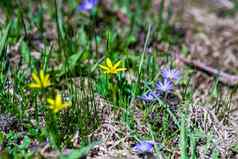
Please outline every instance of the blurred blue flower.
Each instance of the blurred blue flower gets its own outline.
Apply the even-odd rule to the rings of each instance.
[[[139,154],[148,153],[152,153],[153,152],[153,148],[154,144],[152,142],[146,141],[140,141],[140,142],[136,144],[133,148],[133,151]]]
[[[82,12],[88,11],[92,9],[97,5],[98,1],[99,0],[82,0],[78,6],[77,7],[77,11]]]
[[[162,77],[165,79],[174,80],[176,81],[180,79],[181,73],[180,71],[176,69],[165,68],[161,70]]]
[[[149,91],[147,92],[141,96],[137,97],[145,101],[146,102],[151,102],[157,100],[157,99],[159,96],[159,94],[155,92],[151,91]]]
[[[167,93],[172,91],[173,89],[173,84],[169,79],[165,79],[162,81],[158,81],[156,84],[156,88],[157,90],[162,92],[163,93],[167,92]]]

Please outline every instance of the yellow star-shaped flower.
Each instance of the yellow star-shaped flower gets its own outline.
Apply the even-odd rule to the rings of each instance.
[[[49,77],[49,74],[45,74],[43,70],[40,70],[39,77],[38,74],[35,72],[33,72],[32,75],[33,82],[28,85],[30,88],[35,88],[39,89],[41,88],[45,88],[51,85]]]
[[[111,60],[108,58],[106,60],[106,65],[100,65],[98,66],[104,70],[104,73],[113,74],[117,74],[118,72],[128,70],[125,68],[118,68],[119,64],[120,66],[121,61],[119,61],[114,65],[113,65]]]
[[[72,104],[69,102],[63,102],[61,94],[57,93],[55,99],[49,98],[48,97],[47,101],[49,105],[49,108],[53,110],[54,113],[56,113],[61,110],[70,106]]]

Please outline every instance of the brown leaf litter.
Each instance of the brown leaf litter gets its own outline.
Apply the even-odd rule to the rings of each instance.
[[[183,14],[180,14],[181,17],[175,17],[175,25],[181,26],[186,29],[185,40],[185,44],[189,51],[189,53],[186,58],[182,57],[179,57],[185,65],[194,65],[197,72],[192,78],[192,86],[195,91],[193,96],[194,102],[192,109],[196,112],[189,115],[194,114],[196,117],[196,122],[201,121],[200,126],[205,132],[209,131],[213,133],[216,145],[220,152],[222,158],[236,157],[238,156],[232,156],[231,151],[231,146],[238,143],[237,139],[238,133],[238,94],[235,88],[228,87],[227,84],[234,87],[237,87],[238,65],[237,61],[238,59],[238,42],[237,38],[238,32],[237,26],[238,22],[238,16],[237,14],[232,17],[219,17],[218,15],[219,9],[215,11],[202,8],[201,7],[190,3],[188,7],[184,7]],[[215,77],[226,85],[220,85],[220,95],[215,99],[211,97],[211,92],[214,87]],[[203,116],[202,119],[197,118],[199,115]],[[205,72],[211,73],[209,75],[203,73]],[[206,158],[206,156],[200,156],[200,158]],[[204,155],[204,153],[200,152],[198,153]],[[211,5],[207,3],[208,6]]]

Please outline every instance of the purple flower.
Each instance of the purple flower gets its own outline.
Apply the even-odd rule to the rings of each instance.
[[[181,72],[179,70],[167,68],[165,68],[161,70],[162,77],[165,79],[174,80],[176,81],[180,79]]]
[[[139,154],[148,153],[152,153],[153,152],[153,148],[154,144],[152,142],[146,141],[140,141],[140,142],[136,144],[133,148],[133,151]]]
[[[156,84],[156,86],[157,90],[163,92],[161,93],[167,92],[171,92],[173,89],[173,84],[170,80],[166,79],[162,80],[164,81],[158,81]]]
[[[99,0],[82,0],[78,6],[77,9],[77,11],[82,12],[88,11],[92,9],[97,5],[98,1]]]
[[[158,98],[159,94],[151,91],[149,91],[147,92],[141,96],[139,96],[139,98],[147,102],[149,102],[154,101]]]

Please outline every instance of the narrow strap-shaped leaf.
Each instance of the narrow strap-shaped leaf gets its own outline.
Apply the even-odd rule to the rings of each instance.
[[[10,28],[12,24],[12,22],[10,21],[7,26],[5,30],[3,30],[2,35],[2,37],[0,43],[0,58],[3,54],[4,48],[5,48],[8,36]]]

